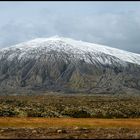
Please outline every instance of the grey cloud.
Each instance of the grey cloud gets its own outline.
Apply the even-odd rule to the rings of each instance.
[[[11,45],[34,38],[39,37],[47,37],[51,36],[56,35],[56,34],[61,36],[74,38],[80,40],[96,43],[107,45],[118,48],[138,53],[140,53],[140,38],[139,40],[140,32],[140,17],[139,13],[132,12],[122,13],[111,13],[113,14],[106,13],[94,14],[87,16],[88,15],[81,16],[83,15],[72,15],[66,16],[67,14],[60,15],[58,16],[57,14],[53,14],[49,11],[45,12],[45,10],[42,10],[44,13],[43,15],[41,11],[41,13],[39,19],[32,19],[28,21],[22,21],[18,22],[18,19],[15,21],[10,22],[2,27],[0,30],[0,35],[1,37],[0,42],[0,46],[3,47]]]

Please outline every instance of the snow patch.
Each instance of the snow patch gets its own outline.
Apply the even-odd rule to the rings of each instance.
[[[108,46],[91,43],[85,42],[80,40],[78,41],[70,38],[66,38],[57,36],[52,36],[54,37],[46,38],[40,38],[34,39],[30,41],[25,42],[6,48],[1,49],[0,52],[0,58],[2,58],[2,55],[6,54],[7,51],[11,51],[12,52],[8,58],[8,59],[12,59],[18,54],[20,59],[23,57],[30,57],[34,55],[40,55],[40,53],[44,52],[46,53],[51,51],[52,50],[60,52],[64,52],[70,54],[77,55],[77,58],[83,58],[87,61],[89,62],[89,59],[85,58],[85,54],[89,53],[96,59],[102,63],[106,63],[111,64],[111,62],[108,58],[107,56],[112,56],[116,58],[116,62],[118,62],[118,60],[120,60],[124,62],[128,62],[133,63],[140,65],[140,54],[133,53],[126,51],[114,48],[108,47]],[[102,57],[100,57],[101,54],[105,54],[104,59],[104,61]],[[98,56],[94,54],[99,54],[99,56]]]

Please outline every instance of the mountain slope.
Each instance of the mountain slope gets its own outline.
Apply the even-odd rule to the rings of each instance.
[[[140,69],[140,54],[137,54],[101,45],[89,43],[81,41],[77,41],[69,38],[57,37],[52,37],[50,38],[40,38],[25,42],[6,48],[0,50],[0,87],[1,91],[7,89],[12,90],[10,89],[18,90],[16,89],[31,90],[51,90],[69,92],[74,92],[97,93],[113,93],[133,91],[137,90],[139,93],[140,87],[140,75],[139,77]]]

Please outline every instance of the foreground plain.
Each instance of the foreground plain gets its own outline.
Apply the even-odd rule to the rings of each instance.
[[[110,138],[114,139],[115,138],[140,139],[140,99],[138,95],[137,97],[131,96],[123,96],[99,95],[95,96],[89,95],[75,95],[67,94],[69,95],[51,94],[46,95],[35,96],[0,96],[0,138],[18,138],[22,139],[27,138],[36,138],[49,139],[53,138],[70,139],[70,138],[77,139],[88,138],[86,139],[94,138],[98,139],[99,138]]]
[[[100,119],[80,118],[12,118],[8,118],[4,117],[6,118],[0,118],[0,138],[18,138],[22,139],[27,138],[67,138],[71,138],[76,139],[81,138],[126,138],[130,139],[135,138],[135,139],[140,138],[140,119]]]

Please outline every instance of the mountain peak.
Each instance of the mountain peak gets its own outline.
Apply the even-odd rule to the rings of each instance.
[[[85,42],[80,40],[74,40],[76,39],[66,37],[55,35],[56,36],[52,36],[45,38],[36,38],[32,40],[31,40],[27,42],[38,42],[39,43],[47,41],[62,41],[70,43],[75,43],[73,42],[77,43],[75,42],[80,43],[80,42],[83,43],[87,43],[89,42]]]
[[[20,49],[22,54],[26,54],[24,53],[30,50],[30,52],[36,51],[41,51],[41,49],[48,51],[53,50],[62,52],[60,51],[64,50],[62,51],[65,52],[69,54],[79,55],[83,57],[84,55],[89,53],[92,55],[98,54],[99,55],[98,58],[100,62],[100,54],[103,54],[107,56],[112,56],[125,62],[128,62],[138,64],[140,65],[140,54],[133,53],[118,49],[103,45],[96,44],[82,41],[80,40],[76,40],[71,38],[61,37],[57,35],[47,38],[38,38],[25,42],[12,46],[8,48],[3,49],[0,51],[10,49]]]
[[[56,35],[55,36],[51,36],[46,38],[42,37],[44,38],[36,38],[32,40],[29,41],[43,41],[54,40],[58,40],[71,39],[69,38],[64,37]]]

